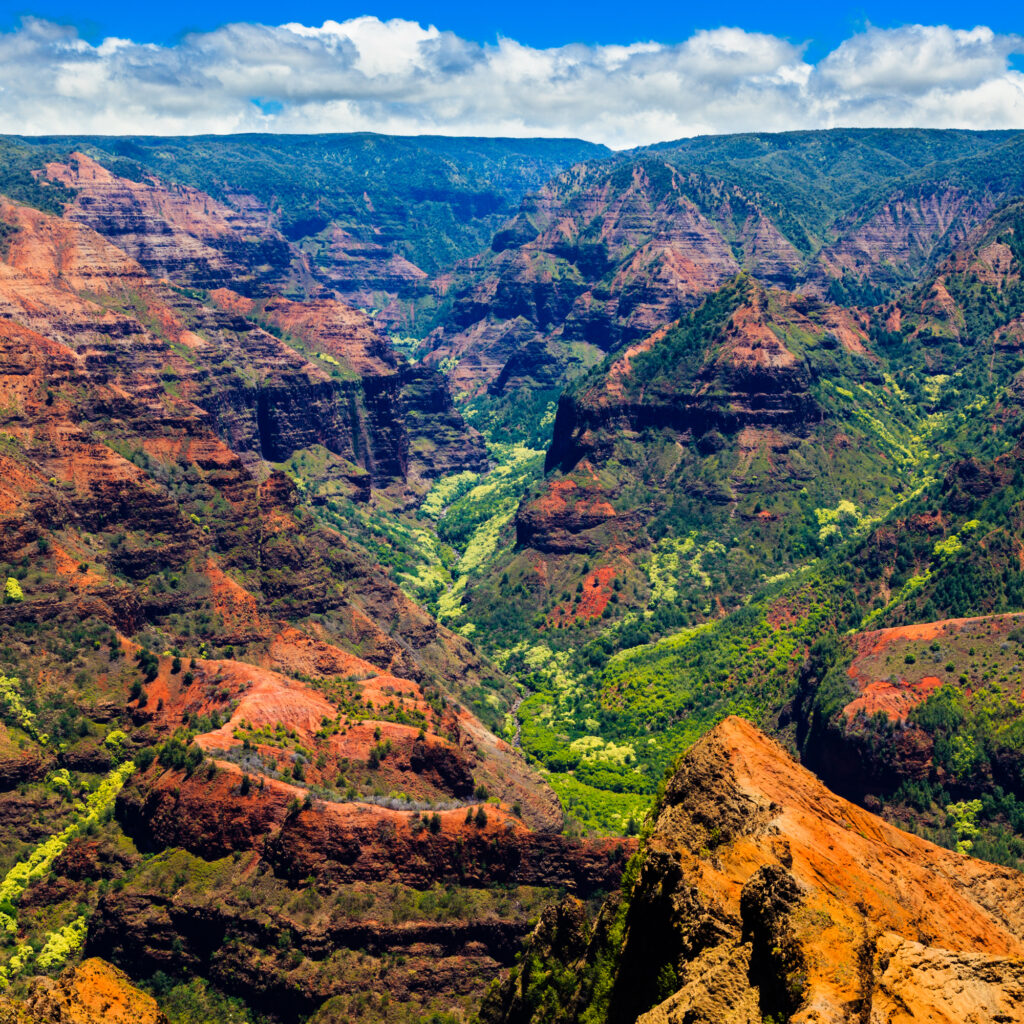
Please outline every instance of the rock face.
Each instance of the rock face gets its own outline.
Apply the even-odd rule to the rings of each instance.
[[[650,836],[622,894],[608,903],[590,928],[570,906],[558,912],[577,920],[567,929],[548,915],[535,933],[536,951],[550,963],[553,978],[571,972],[560,987],[534,989],[529,1000],[515,977],[484,1006],[485,1021],[573,1021],[581,1019],[650,1024],[729,1021],[757,1024],[765,1017],[803,1022],[1024,1020],[1024,884],[1018,873],[946,851],[901,831],[827,791],[817,779],[746,722],[731,717],[688,752],[669,783]],[[534,965],[528,952],[523,972]],[[547,1011],[535,1012],[547,997]]]
[[[264,381],[254,395],[246,391],[234,398],[221,387],[216,398],[209,398],[227,416],[255,406],[255,425],[263,458],[282,462],[298,449],[318,444],[367,473],[372,486],[400,491],[405,484],[416,494],[441,476],[466,470],[483,471],[489,462],[480,435],[465,423],[455,407],[443,377],[430,367],[410,364],[396,354],[388,341],[364,314],[335,299],[301,303],[280,299],[249,301],[223,288],[211,294],[221,309],[246,312],[254,321],[287,333],[331,376],[329,382],[311,390],[287,381],[275,395]],[[250,328],[253,340],[246,347],[250,355],[253,342],[274,345],[266,331]],[[238,437],[235,443],[248,448],[245,437]],[[272,361],[264,354],[264,365]]]
[[[896,192],[868,214],[862,208],[837,225],[838,240],[821,251],[817,258],[818,265],[830,277],[864,279],[876,284],[901,285],[925,272],[937,254],[946,253],[970,237],[972,233],[992,212],[996,204],[993,195],[974,196],[957,187],[948,185]]]
[[[416,828],[418,815],[365,802],[319,803],[314,809],[297,813],[287,803],[302,791],[267,779],[259,794],[245,799],[238,790],[241,773],[228,773],[215,784],[170,773],[125,793],[117,812],[142,849],[181,847],[212,860],[237,850],[257,850],[278,877],[298,882],[313,875],[326,884],[397,883],[423,889],[437,883],[478,888],[508,884],[559,887],[585,896],[615,886],[634,843],[620,839],[574,843],[561,836],[533,833],[503,806],[487,806],[485,824],[466,823],[466,809],[478,806],[468,794],[450,802],[456,807],[439,811],[439,832]]]
[[[159,1009],[153,997],[134,987],[125,973],[99,958],[91,957],[69,968],[58,979],[37,978],[23,1004],[19,1007],[0,999],[0,1017],[15,1024],[167,1024],[167,1018]],[[11,1017],[2,1016],[9,1010]]]
[[[786,337],[799,332],[828,335],[838,344],[834,331],[844,318],[839,310],[785,293],[772,292],[741,282],[735,305],[721,325],[714,324],[696,343],[687,364],[670,366],[662,373],[640,375],[635,364],[668,336],[670,328],[656,331],[617,358],[599,384],[570,391],[560,401],[546,467],[570,469],[583,457],[590,457],[617,432],[664,428],[701,437],[713,433],[736,434],[745,428],[805,433],[824,415],[810,393],[807,360],[786,346]],[[851,317],[842,325],[853,349],[863,352],[864,331]]]
[[[428,276],[426,272],[404,256],[371,239],[357,237],[340,225],[334,224],[325,229],[316,259],[317,275],[347,300],[362,307],[374,307],[383,295],[389,298],[414,294]]]
[[[90,227],[113,242],[155,277],[167,277],[202,288],[230,283],[237,289],[243,282],[254,289],[286,288],[291,277],[301,273],[302,258],[271,225],[272,215],[253,201],[240,208],[230,207],[191,187],[164,183],[152,176],[137,182],[114,174],[84,153],[76,152],[64,163],[50,163],[46,169],[47,177],[75,191],[75,199],[65,216]]]
[[[628,341],[640,339],[694,306],[741,269],[734,250],[739,250],[752,271],[773,282],[793,283],[801,255],[757,210],[749,209],[738,228],[733,227],[735,197],[725,186],[712,196],[702,194],[699,183],[662,161],[648,157],[609,173],[604,168],[574,169],[526,201],[521,214],[494,238],[495,255],[466,266],[468,285],[457,291],[445,326],[432,337],[433,359],[457,362],[450,374],[456,389],[476,393],[484,389],[501,392],[527,380],[544,386],[544,376],[562,380],[572,358],[567,350],[575,343],[607,352]]]
[[[807,469],[809,461],[825,458],[841,492],[852,494],[891,465],[890,453],[820,383],[822,378],[877,385],[882,382],[877,360],[868,348],[867,318],[813,298],[763,287],[741,274],[697,311],[647,336],[567,389],[559,400],[545,466],[551,475],[516,511],[516,538],[520,548],[551,555],[634,549],[644,541],[637,524],[650,521],[666,508],[688,506],[686,521],[737,535],[737,530],[776,534],[803,488],[819,486]],[[759,543],[758,551],[770,556],[772,545]],[[822,493],[821,504],[833,502]]]
[[[221,439],[248,463],[285,461],[300,449],[321,445],[336,459],[338,472],[352,481],[351,492],[359,493],[359,473],[377,488],[422,490],[436,474],[486,467],[487,458],[478,435],[465,427],[438,373],[405,364],[364,315],[339,302],[304,304],[245,300],[223,289],[212,293],[218,305],[205,305],[147,277],[141,266],[87,228],[11,204],[2,204],[0,214],[19,229],[0,268],[0,307],[8,317],[85,355],[89,366],[133,393],[186,398],[206,414]],[[299,343],[312,349],[308,359],[265,329],[293,331]],[[86,291],[100,299],[80,297]]]
[[[430,338],[432,360],[447,365],[455,390],[496,395],[572,380],[593,359],[642,338],[692,309],[741,269],[767,285],[817,295],[846,294],[848,302],[872,304],[890,290],[911,284],[972,235],[999,204],[1020,194],[1021,184],[980,166],[966,173],[978,179],[971,185],[947,169],[931,167],[935,153],[909,155],[898,165],[864,168],[874,183],[869,193],[861,183],[845,192],[835,186],[842,174],[832,140],[822,135],[818,147],[810,137],[789,141],[761,137],[722,161],[711,155],[716,143],[665,146],[571,169],[525,200],[518,215],[493,237],[492,252],[472,258],[432,284],[451,309]],[[861,141],[848,138],[844,143],[852,161]],[[833,168],[816,182],[811,166]],[[807,145],[802,161],[786,154],[792,144],[794,152]],[[759,149],[764,159],[757,172],[750,172]]]

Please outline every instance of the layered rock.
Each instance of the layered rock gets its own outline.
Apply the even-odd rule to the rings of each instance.
[[[539,369],[557,381],[572,365],[571,345],[579,343],[607,351],[646,335],[694,306],[738,271],[737,250],[751,270],[769,281],[791,284],[803,258],[761,211],[737,202],[739,195],[724,187],[711,197],[704,193],[704,183],[651,156],[609,172],[605,168],[575,169],[525,201],[521,214],[494,238],[495,257],[466,265],[465,275],[472,283],[456,293],[445,327],[434,335],[432,360],[446,359],[458,363],[451,374],[457,388],[473,393],[487,387],[503,391],[522,381],[513,366],[542,341],[551,343]]]
[[[312,517],[298,486],[270,463],[322,447],[348,472],[360,471],[405,501],[441,472],[486,466],[482,443],[463,425],[437,372],[403,363],[363,316],[340,303],[299,304],[219,292],[211,305],[149,277],[139,263],[83,225],[4,202],[0,212],[18,227],[0,267],[0,408],[0,558],[29,568],[22,597],[0,606],[0,627],[32,683],[34,705],[69,731],[58,766],[88,775],[112,769],[121,754],[152,758],[175,747],[188,724],[199,734],[188,756],[205,762],[202,772],[162,769],[158,759],[123,796],[121,818],[141,846],[218,857],[251,853],[296,896],[310,874],[381,893],[393,886],[487,890],[496,884],[546,891],[553,882],[584,893],[615,884],[629,844],[577,844],[560,837],[561,808],[541,777],[451,697],[496,673],[471,647],[406,597],[383,568]],[[479,992],[514,955],[514,942],[528,930],[527,912],[495,909],[487,928],[460,919],[458,927],[391,933],[366,919],[344,933],[351,953],[373,932],[382,950],[414,951],[419,975],[453,982],[462,997]],[[184,969],[179,947],[195,935],[178,916],[145,958],[138,957],[138,906],[111,900],[94,941],[131,970]],[[63,862],[19,904],[20,928],[73,898],[93,909],[100,879]],[[60,800],[19,800],[14,793],[1,809],[11,835],[36,843],[62,830]],[[231,982],[250,997],[272,989],[286,1014],[316,1008],[289,964],[278,978]],[[41,756],[7,762],[8,783],[43,775],[57,764]],[[87,633],[88,671],[67,668],[67,636]],[[313,988],[323,999],[349,989],[326,973]],[[393,992],[416,1001],[425,986],[408,976]],[[221,906],[205,913],[199,944],[225,916]],[[320,957],[333,935],[308,940],[309,959]],[[106,731],[124,735],[124,751],[102,741]],[[32,749],[53,750],[36,728]],[[261,928],[249,906],[244,929]]]
[[[847,366],[863,380],[879,380],[867,344],[866,322],[856,315],[807,297],[761,288],[740,277],[694,314],[648,336],[565,392],[559,401],[545,467],[559,471],[521,505],[515,521],[519,546],[547,553],[595,553],[609,545],[633,548],[637,524],[685,490],[689,500],[705,506],[709,520],[763,492],[769,482],[754,469],[760,462],[778,496],[798,490],[807,483],[804,452],[813,437],[841,458],[850,441],[836,437],[846,426],[823,398],[817,378],[834,370],[819,370],[820,363]],[[884,462],[887,454],[871,447],[861,453]],[[770,529],[774,520],[762,516],[753,523]],[[638,493],[648,500],[637,508]],[[860,464],[850,474],[865,472]]]
[[[272,225],[273,215],[254,200],[229,206],[192,187],[164,182],[152,175],[137,181],[118,176],[82,152],[74,152],[65,163],[50,163],[45,170],[48,177],[74,191],[75,199],[65,214],[69,219],[87,225],[116,244],[154,276],[169,278],[203,288],[230,283],[237,288],[243,281],[256,289],[280,288],[301,272],[301,258]]]
[[[421,491],[436,475],[486,467],[486,455],[478,435],[466,429],[441,379],[435,372],[405,364],[365,316],[339,302],[305,304],[271,302],[264,318],[263,306],[221,290],[213,293],[221,308],[208,306],[149,279],[141,267],[89,229],[7,203],[0,211],[19,230],[0,270],[0,307],[12,318],[46,336],[68,344],[108,380],[116,380],[157,402],[173,396],[188,399],[208,414],[218,435],[251,466],[255,461],[284,462],[300,449],[321,445],[336,457],[340,476],[351,480],[350,493],[360,494],[359,472],[377,487]],[[258,317],[274,330],[293,330],[299,344],[312,348],[308,359],[248,317]]]
[[[458,391],[501,395],[548,386],[545,379],[573,380],[586,362],[644,337],[694,307],[741,268],[765,284],[868,306],[910,285],[971,236],[998,205],[1021,195],[1022,182],[964,150],[965,164],[934,162],[948,156],[935,141],[889,133],[885,139],[838,132],[789,138],[761,136],[733,140],[709,139],[660,146],[567,171],[523,202],[519,213],[494,236],[491,254],[482,254],[433,282],[439,301],[451,306],[431,338],[432,359],[447,366]],[[538,375],[532,380],[521,369],[528,356]],[[890,150],[899,157],[880,159],[879,151]],[[1016,142],[1006,138],[1008,161]]]
[[[551,916],[542,922],[535,939],[553,977],[567,970],[571,979],[526,998],[515,978],[484,1007],[488,1021],[568,1021],[586,1018],[649,1024],[729,1020],[757,1024],[767,1015],[795,1021],[1023,1020],[1020,998],[1024,981],[1024,887],[1018,872],[971,860],[902,832],[826,790],[817,779],[747,723],[731,717],[689,751],[669,782],[639,866],[620,898],[608,903],[591,929],[571,907],[560,912],[575,917],[564,940]],[[528,952],[523,971],[534,966]]]
[[[350,455],[352,461],[359,463],[359,446],[368,451],[392,449],[391,463],[371,472],[375,483],[397,476],[416,487],[446,475],[467,470],[481,471],[487,468],[488,459],[479,434],[467,425],[456,409],[444,378],[435,370],[422,364],[411,364],[398,356],[386,339],[365,315],[334,299],[300,304],[277,299],[253,307],[271,324],[301,340],[332,366],[339,363],[359,376],[367,422]],[[224,291],[214,294],[218,302],[231,302]]]
[[[993,211],[997,202],[991,194],[979,197],[953,185],[938,183],[913,189],[897,191],[879,204],[856,210],[833,227],[839,239],[821,250],[816,262],[828,277],[851,278],[889,286],[902,286],[922,273],[966,239]]]
[[[325,229],[315,259],[318,275],[349,302],[367,308],[379,307],[382,298],[389,300],[414,294],[428,276],[426,272],[404,256],[375,241],[358,237],[340,225],[334,224]]]
[[[671,328],[657,331],[616,358],[599,384],[573,390],[560,399],[547,466],[569,469],[584,457],[590,457],[614,432],[664,428],[694,435],[735,434],[746,428],[807,432],[823,414],[811,395],[807,365],[785,342],[797,332],[829,336],[835,344],[840,311],[783,293],[770,293],[741,285],[742,297],[723,324],[710,325],[685,366],[669,366],[662,372],[637,380],[634,365],[638,357],[664,344]],[[863,353],[864,330],[850,317],[843,327],[853,350]]]

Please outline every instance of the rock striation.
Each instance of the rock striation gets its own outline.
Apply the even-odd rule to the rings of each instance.
[[[832,793],[774,743],[744,721],[730,717],[691,749],[670,779],[650,833],[620,895],[610,900],[592,925],[573,902],[544,914],[523,968],[484,1005],[483,1019],[494,1022],[599,1020],[667,1024],[726,1021],[759,1024],[765,1018],[799,1022],[1024,1021],[1024,885],[1018,873],[942,849],[898,829]],[[548,989],[527,974],[537,961],[546,963],[553,982]]]
[[[117,245],[155,277],[165,277],[200,288],[229,284],[261,290],[286,287],[292,278],[302,274],[302,257],[272,225],[272,213],[248,196],[249,202],[229,206],[192,187],[164,182],[152,175],[136,180],[116,175],[83,152],[73,152],[65,163],[52,162],[46,166],[46,176],[73,191],[76,197],[64,215],[69,219],[88,226]]]

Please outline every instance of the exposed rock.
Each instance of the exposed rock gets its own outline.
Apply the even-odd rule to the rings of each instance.
[[[609,904],[589,933],[587,953],[581,960],[579,928],[548,962],[567,965],[577,960],[575,987],[535,991],[527,1005],[509,984],[484,1008],[486,1021],[576,1021],[588,1010],[611,1022],[657,1024],[705,1021],[758,1022],[765,1016],[799,1022],[958,1020],[1024,1021],[1024,1004],[1019,997],[1024,971],[1024,884],[1019,873],[944,850],[899,830],[827,791],[817,779],[746,722],[730,717],[691,749],[673,776],[623,905]],[[547,1000],[547,1011],[540,1017],[532,1010]],[[535,939],[541,951],[546,940],[542,928]]]
[[[167,1024],[167,1018],[159,1009],[153,997],[135,988],[124,972],[99,958],[92,957],[68,969],[57,979],[39,978],[34,981],[25,1003],[30,1020],[55,1024]]]
[[[876,283],[900,285],[925,270],[933,260],[970,236],[971,232],[993,211],[995,203],[991,195],[980,199],[957,186],[925,185],[919,189],[897,191],[866,216],[862,207],[834,227],[840,240],[822,250],[817,259],[818,265],[834,278],[849,275]]]
[[[233,851],[258,850],[279,876],[299,880],[311,876],[340,883],[359,881],[396,882],[422,888],[438,881],[475,887],[501,883],[560,886],[583,895],[615,885],[634,842],[629,840],[573,841],[562,836],[533,833],[503,807],[487,806],[485,825],[470,821],[475,805],[464,797],[451,809],[439,810],[439,831],[415,830],[419,812],[395,810],[365,802],[318,802],[313,809],[298,812],[288,804],[304,795],[301,789],[270,779],[244,796],[239,789],[240,771],[228,765],[212,779],[169,772],[126,787],[119,798],[118,816],[141,848],[182,847],[206,858],[219,858]]]
[[[203,288],[229,283],[237,288],[245,283],[265,289],[286,282],[299,256],[271,225],[271,213],[252,201],[233,208],[196,189],[183,185],[166,183],[152,176],[136,181],[116,175],[85,154],[77,151],[64,163],[50,163],[46,169],[48,177],[74,190],[76,196],[65,216],[90,227],[106,237],[156,277],[166,277]]]
[[[982,1024],[1019,1021],[1024,1013],[1024,963],[1021,959],[974,953],[956,952],[924,945],[889,932],[876,941],[874,953],[875,988],[871,997],[870,1024],[915,1024],[921,1020],[938,1024]]]

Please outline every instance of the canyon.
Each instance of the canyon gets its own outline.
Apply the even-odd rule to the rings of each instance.
[[[1018,1021],[1024,1001],[1024,761],[1020,684],[1024,655],[1024,350],[1024,212],[1017,132],[842,131],[691,139],[622,154],[570,140],[448,140],[353,136],[7,140],[0,149],[0,575],[0,1017],[6,1020],[406,1024],[417,1022]]]

